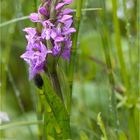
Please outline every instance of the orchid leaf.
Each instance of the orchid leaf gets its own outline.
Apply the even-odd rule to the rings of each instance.
[[[61,86],[62,93],[64,98],[64,102],[66,106],[68,113],[70,113],[71,107],[71,99],[70,88],[68,82],[68,80],[63,70],[59,67],[57,67],[57,70],[58,76]]]
[[[48,78],[45,74],[42,74],[42,77],[44,82],[44,86],[43,88],[46,100],[50,107],[50,112],[53,114],[54,118],[53,117],[49,119],[53,119],[55,118],[57,123],[58,123],[59,126],[61,131],[58,131],[58,135],[62,130],[63,139],[69,139],[70,137],[70,127],[69,120],[70,122],[69,118],[70,119],[64,104],[58,95],[57,95],[52,87],[50,82]]]

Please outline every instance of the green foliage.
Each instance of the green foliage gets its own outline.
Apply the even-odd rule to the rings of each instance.
[[[45,115],[46,119],[46,122],[45,120],[47,128],[48,131],[47,131],[47,135],[50,133],[48,132],[49,130],[50,132],[51,130],[50,134],[52,133],[51,128],[50,126],[53,126],[53,123],[56,130],[56,134],[60,136],[62,132],[62,137],[58,138],[61,139],[70,139],[70,125],[69,120],[70,122],[69,118],[70,119],[67,111],[64,104],[55,92],[51,85],[49,80],[46,76],[45,74],[43,75],[42,75],[44,83],[44,87],[43,89],[45,96],[47,102],[49,106],[46,111],[47,115]],[[56,125],[55,127],[55,119],[58,126]],[[47,125],[47,124],[51,124],[49,125]],[[49,116],[48,118],[46,117]]]
[[[97,122],[103,134],[103,136],[101,136],[101,140],[108,140],[105,128],[104,124],[101,117],[101,113],[99,113],[97,117]]]

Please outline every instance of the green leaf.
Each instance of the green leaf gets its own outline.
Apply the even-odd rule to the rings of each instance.
[[[107,137],[105,127],[101,117],[101,112],[100,112],[97,117],[97,122],[103,134],[103,137],[102,135],[101,140],[108,140]]]
[[[120,140],[127,140],[127,138],[124,132],[122,131],[118,133],[119,139]]]
[[[81,131],[80,134],[81,140],[89,140],[88,136],[87,135],[84,131]]]
[[[53,115],[57,122],[61,130],[60,132],[59,130],[59,134],[62,130],[63,139],[69,139],[70,137],[70,119],[67,111],[66,110],[64,103],[62,101],[55,92],[51,85],[51,84],[48,78],[45,74],[42,74],[42,77],[44,82],[44,86],[43,88],[46,100],[50,107],[50,112],[54,114]]]
[[[57,67],[57,69],[58,77],[60,82],[62,93],[64,98],[64,102],[66,106],[68,113],[70,113],[71,107],[71,99],[70,88],[68,82],[68,80],[63,70],[59,67]]]
[[[62,133],[60,128],[56,120],[56,118],[55,118],[51,108],[49,105],[50,104],[47,104],[46,109],[44,120],[45,125],[46,137],[48,139],[53,136],[55,139],[60,140],[62,139]]]

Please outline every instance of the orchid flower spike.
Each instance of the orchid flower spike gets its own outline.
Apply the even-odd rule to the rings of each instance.
[[[77,31],[74,29],[76,28],[72,27],[73,22],[73,18],[72,14],[73,10],[68,8],[65,8],[65,6],[71,4],[73,0],[63,0],[59,1],[55,0],[41,0],[41,5],[38,9],[38,13],[31,13],[29,18],[32,22],[36,22],[41,28],[35,27],[37,28],[28,27],[23,30],[28,34],[25,36],[28,42],[25,53],[21,55],[21,59],[22,58],[28,63],[29,67],[29,79],[31,79],[35,77],[39,73],[44,71],[44,67],[47,66],[48,57],[47,57],[50,53],[53,57],[57,57],[60,56],[66,60],[70,60],[70,52],[72,45],[71,34]]]

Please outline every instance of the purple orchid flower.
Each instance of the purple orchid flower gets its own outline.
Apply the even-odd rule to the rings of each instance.
[[[47,50],[45,45],[41,42],[37,43],[30,45],[30,49],[28,49],[25,53],[21,55],[21,59],[22,57],[29,65],[29,79],[31,79],[37,74],[43,71],[43,69],[45,65],[46,59],[46,55],[49,53],[51,53],[51,51]]]
[[[55,15],[54,19],[50,19],[52,13],[51,8],[53,0],[42,0],[42,4],[40,8],[39,6],[38,13],[31,13],[29,17],[31,21],[40,24],[41,28],[39,32],[38,33],[38,28],[34,28],[30,27],[24,29],[24,30],[27,34],[25,36],[28,42],[27,44],[26,51],[25,53],[21,55],[21,59],[22,58],[28,63],[29,67],[29,78],[31,79],[36,75],[44,71],[44,68],[47,64],[47,59],[48,59],[47,55],[50,54],[55,57],[60,56],[65,59],[68,60],[70,59],[70,53],[72,45],[71,36],[72,33],[77,31],[72,26],[73,21],[71,13],[73,13],[73,10],[68,8],[64,8],[65,5],[69,5],[72,1],[73,0],[61,0],[61,2],[57,2],[53,7]],[[47,41],[49,41],[50,42],[52,47],[50,49],[47,45]]]

